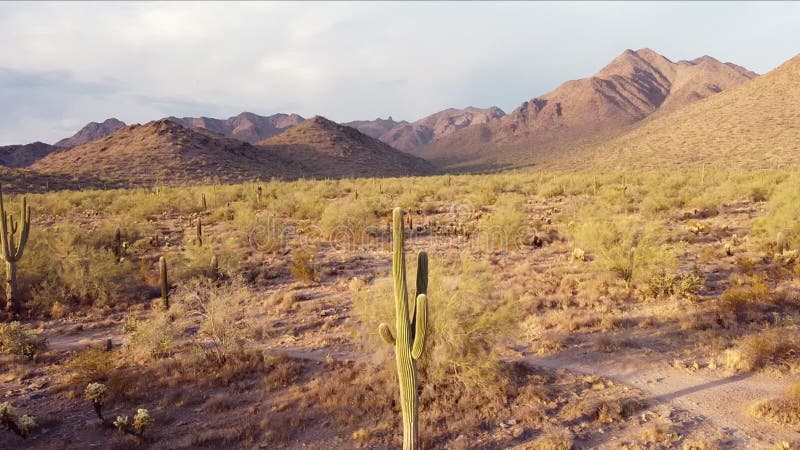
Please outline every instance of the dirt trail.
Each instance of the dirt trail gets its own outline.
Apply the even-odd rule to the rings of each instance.
[[[552,369],[563,369],[574,373],[600,376],[635,388],[648,395],[647,401],[653,404],[667,404],[683,410],[708,421],[728,434],[738,448],[771,448],[774,443],[785,441],[790,442],[800,439],[800,434],[797,430],[785,429],[764,421],[755,419],[746,412],[747,407],[756,401],[784,394],[795,380],[790,377],[777,378],[758,374],[725,375],[719,371],[706,370],[693,371],[673,367],[659,361],[659,355],[639,353],[635,354],[595,353],[587,349],[578,349],[552,356],[526,355],[525,362],[533,366]]]

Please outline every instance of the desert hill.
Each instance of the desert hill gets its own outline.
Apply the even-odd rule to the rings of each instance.
[[[27,167],[36,161],[51,153],[61,148],[41,142],[34,142],[34,143],[23,145],[0,146],[0,166],[15,168]]]
[[[511,113],[495,121],[462,129],[431,144],[413,149],[411,153],[451,167],[525,165],[544,161],[571,146],[609,138],[619,134],[653,114],[679,109],[691,103],[736,86],[755,77],[754,73],[733,64],[722,63],[710,57],[703,57],[690,61],[673,62],[649,49],[627,50],[592,77],[566,82],[547,94],[525,102]]]
[[[101,123],[95,122],[91,122],[85,126],[74,135],[68,138],[63,139],[57,142],[55,146],[60,147],[69,148],[84,144],[101,139],[126,126],[125,123],[114,118],[110,118]]]
[[[378,139],[380,139],[382,135],[396,126],[402,124],[408,124],[408,121],[395,121],[391,116],[386,119],[377,118],[373,120],[364,120],[348,122],[341,124],[356,129],[366,135]]]
[[[395,148],[406,151],[432,143],[459,130],[475,125],[485,124],[502,118],[505,114],[500,108],[492,107],[483,109],[471,107],[461,109],[451,108],[432,114],[414,122],[375,119],[375,121],[359,121],[346,124],[355,128],[370,136],[377,138]]]
[[[584,164],[593,167],[659,167],[708,163],[729,167],[762,168],[800,164],[800,54],[772,71],[739,86],[652,120],[621,136],[557,164],[564,167]]]
[[[202,129],[189,129],[169,120],[163,119],[143,125],[134,125],[123,128],[100,140],[53,153],[35,163],[31,168],[45,174],[91,175],[112,185],[145,184],[162,183],[166,184],[193,183],[216,178],[222,181],[240,181],[256,178],[282,177],[291,178],[303,175],[305,170],[297,164],[265,151],[261,148]]]
[[[280,133],[303,122],[303,118],[296,114],[285,114],[281,113],[268,116],[262,116],[248,112],[244,112],[238,115],[223,120],[204,117],[197,118],[187,117],[181,118],[171,117],[167,118],[188,128],[200,128],[205,129],[246,142],[255,143]]]
[[[316,116],[280,134],[259,143],[260,146],[284,158],[298,162],[313,173],[322,176],[344,176],[355,177],[425,175],[436,171],[427,161],[402,152],[372,137],[368,136],[353,128],[338,124],[322,117]]]

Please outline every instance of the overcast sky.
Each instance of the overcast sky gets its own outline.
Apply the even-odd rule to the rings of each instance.
[[[673,60],[690,59],[706,54],[764,73],[800,52],[800,3],[591,3],[240,3],[1,3],[0,8],[0,145],[45,141],[50,143],[70,135],[86,123],[115,117],[128,123],[144,122],[166,116],[203,116],[225,118],[246,110],[264,115],[289,111],[308,117],[318,113],[338,122],[377,117],[414,120],[448,107],[499,106],[508,113],[524,101],[547,92],[566,80],[589,76],[626,49],[651,48]]]

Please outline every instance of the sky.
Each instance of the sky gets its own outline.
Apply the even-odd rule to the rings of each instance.
[[[339,122],[391,116],[396,120],[415,120],[449,107],[499,107],[508,113],[527,100],[545,93],[565,81],[592,75],[626,49],[651,48],[674,61],[708,55],[764,74],[800,52],[800,3],[722,2],[607,3],[599,2],[472,2],[242,3],[178,3],[0,2],[0,146],[40,141],[51,143],[73,134],[88,122],[114,117],[129,123],[142,123],[170,115],[226,118],[247,110],[262,115],[284,112],[310,117],[318,114]]]

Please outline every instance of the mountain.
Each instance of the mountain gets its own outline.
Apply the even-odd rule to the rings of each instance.
[[[511,113],[497,120],[458,130],[427,145],[413,148],[410,153],[432,160],[443,166],[467,168],[484,168],[511,165],[535,164],[557,156],[571,147],[610,138],[619,134],[652,115],[658,115],[679,109],[689,104],[731,88],[754,78],[756,74],[736,65],[723,63],[707,56],[690,61],[673,62],[648,48],[635,51],[628,49],[592,77],[565,82],[549,93],[525,102]]]
[[[260,146],[285,158],[296,161],[319,176],[375,177],[420,175],[431,174],[436,171],[427,161],[404,153],[372,137],[368,136],[353,128],[338,124],[320,116],[315,116],[299,125],[273,137],[260,142]]]
[[[200,128],[205,129],[246,142],[255,143],[278,134],[287,129],[296,126],[305,120],[297,114],[285,114],[281,113],[268,116],[260,116],[254,113],[244,112],[236,116],[223,120],[203,117],[197,118],[186,117],[182,118],[171,117],[167,118],[188,128]]]
[[[0,165],[11,168],[19,168],[26,167],[38,160],[51,153],[61,148],[40,142],[35,142],[30,144],[22,145],[0,146]]]
[[[406,151],[434,142],[457,131],[472,125],[485,124],[502,118],[505,114],[501,109],[494,107],[484,109],[470,107],[463,109],[450,108],[410,123],[406,121],[396,122],[391,119],[387,120],[377,119],[373,121],[360,121],[347,124],[372,137],[377,138],[395,148]]]
[[[649,121],[619,137],[577,153],[573,158],[565,159],[560,165],[566,167],[622,167],[655,168],[696,165],[707,163],[732,168],[773,168],[777,166],[798,166],[800,162],[800,55],[797,55],[774,70],[733,88]]]
[[[52,153],[32,165],[31,169],[46,174],[66,174],[78,176],[93,176],[103,182],[116,186],[162,183],[167,184],[195,183],[216,178],[224,182],[236,182],[257,178],[281,177],[294,178],[305,174],[305,169],[259,147],[202,129],[188,129],[170,120],[163,119],[143,125],[134,125],[122,128],[100,140]]]
[[[125,123],[114,118],[110,118],[101,123],[91,122],[85,126],[74,135],[68,138],[62,139],[55,144],[56,147],[70,148],[88,143],[106,137],[126,125]]]
[[[373,138],[380,139],[382,135],[396,126],[402,124],[408,124],[407,121],[396,122],[391,116],[387,119],[377,118],[373,120],[354,121],[345,123],[342,124],[356,129],[364,134]]]

